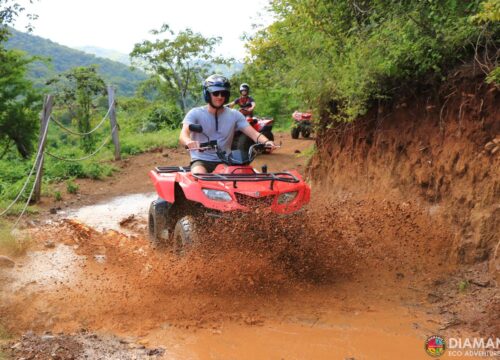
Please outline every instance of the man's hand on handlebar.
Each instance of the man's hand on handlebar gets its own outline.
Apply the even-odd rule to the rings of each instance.
[[[186,148],[189,149],[196,149],[200,148],[200,143],[199,141],[195,141],[191,140],[192,141],[187,141],[186,144]]]
[[[269,140],[262,144],[267,148],[269,148],[274,150],[275,149],[279,148],[281,146],[276,145],[273,141]]]

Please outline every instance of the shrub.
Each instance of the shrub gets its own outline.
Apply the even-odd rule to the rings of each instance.
[[[79,185],[75,183],[73,179],[70,179],[66,181],[66,186],[67,192],[71,194],[75,194],[77,193],[79,189]]]

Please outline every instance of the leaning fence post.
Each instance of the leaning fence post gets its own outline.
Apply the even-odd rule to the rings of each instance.
[[[115,96],[113,87],[109,84],[107,88],[108,94],[108,102],[110,109],[109,116],[112,134],[112,138],[115,148],[115,152],[114,156],[115,160],[121,160],[120,149],[119,136],[118,131],[119,133],[119,128],[117,124],[116,117],[116,107]]]
[[[37,154],[40,153],[36,163],[35,169],[40,169],[39,175],[36,179],[35,187],[34,192],[34,202],[37,203],[40,201],[41,193],[41,186],[43,174],[44,150],[46,139],[44,135],[48,126],[53,104],[53,96],[49,94],[45,97],[44,102],[43,108],[40,120],[41,125],[40,128],[38,150]]]

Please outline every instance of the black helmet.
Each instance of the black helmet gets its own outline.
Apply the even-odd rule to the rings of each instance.
[[[246,90],[248,95],[250,92],[250,88],[248,84],[246,83],[242,83],[240,86],[239,91],[240,93],[245,90]]]
[[[203,95],[204,99],[207,103],[211,103],[210,93],[217,91],[226,91],[227,93],[224,104],[228,103],[230,95],[230,83],[228,79],[222,75],[214,74],[205,79],[203,83]]]

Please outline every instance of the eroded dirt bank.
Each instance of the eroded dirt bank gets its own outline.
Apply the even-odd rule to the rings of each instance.
[[[382,198],[386,200],[409,202],[432,218],[432,227],[436,228],[438,220],[449,232],[449,237],[443,240],[444,262],[455,268],[456,281],[460,281],[465,288],[478,276],[482,277],[482,290],[476,289],[474,295],[464,296],[455,304],[449,304],[449,310],[461,318],[459,322],[498,336],[500,328],[500,296],[498,290],[500,278],[500,89],[485,84],[483,76],[476,76],[470,68],[463,67],[438,91],[419,89],[412,95],[402,96],[394,103],[375,106],[369,114],[352,124],[340,124],[330,129],[326,128],[326,117],[317,140],[318,151],[311,161],[310,176],[333,193],[349,192],[366,199]],[[416,240],[424,247],[427,240],[422,237]],[[440,284],[428,287],[437,291],[444,286]],[[404,241],[407,235],[401,233],[398,241]],[[407,229],[409,223],[404,220],[400,225]]]

